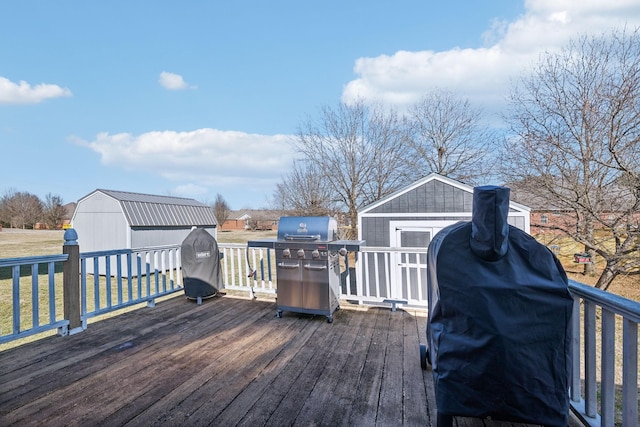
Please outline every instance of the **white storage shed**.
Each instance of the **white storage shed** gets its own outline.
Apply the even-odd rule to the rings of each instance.
[[[132,249],[181,244],[194,226],[206,229],[213,237],[217,237],[217,223],[213,208],[193,199],[135,193],[131,192],[98,189],[78,200],[71,222],[78,235],[78,242],[81,252],[88,252],[119,249]]]
[[[473,187],[438,174],[433,173],[362,209],[358,214],[358,240],[365,240],[367,247],[390,248],[417,248],[426,249],[434,235],[447,226],[462,221],[470,221],[472,216]],[[365,290],[366,294],[375,295],[382,293],[385,298],[411,299],[420,292],[417,288],[425,283],[426,265],[426,254],[418,256],[391,249],[388,255],[392,258],[390,263],[384,262],[384,256],[379,252],[361,253],[361,263],[369,280],[369,286],[374,286],[381,291]],[[530,228],[530,208],[511,201],[508,217],[508,223],[529,233]],[[395,295],[389,295],[389,281],[401,284],[402,292],[397,291]],[[385,265],[390,265],[390,271],[386,271]]]

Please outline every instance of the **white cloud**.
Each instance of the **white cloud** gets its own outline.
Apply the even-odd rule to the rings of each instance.
[[[34,104],[39,103],[46,99],[62,97],[68,97],[72,96],[71,90],[52,84],[47,84],[43,83],[33,86],[22,80],[17,84],[4,77],[0,77],[0,104]]]
[[[160,85],[169,90],[181,90],[191,88],[195,90],[196,86],[191,86],[186,83],[181,75],[164,71],[160,73],[159,81]]]
[[[207,187],[191,183],[190,184],[180,185],[176,186],[171,192],[172,196],[184,197],[188,197],[192,198],[202,196],[207,194],[209,190]]]
[[[213,189],[224,188],[239,191],[247,189],[258,190],[271,194],[276,183],[280,182],[282,173],[290,168],[293,156],[293,152],[290,142],[290,135],[275,135],[271,136],[204,128],[188,132],[160,131],[149,132],[137,136],[126,133],[113,134],[99,133],[93,141],[76,141],[81,145],[88,147],[100,155],[102,164],[113,167],[144,172],[161,177],[175,184],[172,193],[191,197],[205,194]]]
[[[401,107],[416,101],[425,93],[437,87],[453,90],[477,105],[491,111],[499,110],[504,101],[512,82],[524,69],[537,61],[541,52],[554,50],[566,45],[570,38],[583,34],[602,34],[625,25],[630,29],[640,25],[640,3],[636,0],[525,0],[525,13],[512,22],[495,21],[482,37],[487,46],[475,49],[455,48],[447,51],[437,52],[427,50],[414,52],[399,51],[392,55],[356,59],[354,71],[359,77],[346,85],[343,91],[342,100],[348,103],[358,98],[374,99]]]

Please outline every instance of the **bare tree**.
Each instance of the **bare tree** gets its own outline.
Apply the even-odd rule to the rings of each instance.
[[[16,188],[10,188],[6,189],[0,201],[0,222],[3,226],[7,226],[13,229],[13,223],[12,219],[13,217],[13,213],[11,209],[10,201],[17,192]]]
[[[418,102],[410,107],[408,115],[411,121],[412,135],[410,142],[413,153],[414,169],[425,176],[433,172],[468,183],[479,183],[479,178],[486,177],[493,168],[495,161],[496,137],[488,127],[481,124],[481,111],[472,108],[468,101],[458,97],[448,90],[436,89],[426,95]]]
[[[273,199],[278,201],[282,210],[298,215],[316,216],[335,215],[337,211],[336,204],[333,199],[331,188],[327,183],[323,173],[320,172],[315,164],[301,160],[297,160],[288,174],[283,177],[282,183],[278,184]]]
[[[226,222],[229,217],[231,211],[228,204],[221,194],[217,193],[216,198],[213,205],[214,213],[219,226],[222,226]]]
[[[640,33],[617,29],[609,36],[592,37],[584,36],[572,41],[562,51],[544,55],[531,74],[522,78],[512,92],[510,99],[512,110],[508,119],[513,135],[508,141],[503,159],[506,180],[517,183],[523,190],[569,216],[570,221],[554,226],[584,246],[591,255],[600,255],[606,264],[595,286],[606,290],[618,274],[638,274],[640,266],[640,232],[638,226],[640,203],[639,157],[640,147]]]
[[[351,237],[357,235],[356,223],[358,209],[392,192],[407,182],[407,133],[402,121],[394,111],[385,111],[379,106],[368,106],[361,100],[353,104],[340,104],[334,109],[327,107],[322,108],[318,119],[309,118],[300,126],[295,145],[308,167],[321,177],[320,185],[326,187],[323,191],[330,191],[332,200],[347,212],[351,228]]]
[[[43,206],[43,213],[44,219],[49,228],[55,229],[60,227],[66,215],[66,210],[63,204],[63,199],[58,195],[53,195],[51,192],[45,195],[45,200]]]
[[[42,203],[38,197],[27,192],[18,192],[12,189],[7,191],[0,202],[0,210],[2,213],[3,220],[10,224],[10,227],[23,228],[33,228],[36,223],[42,219],[43,213],[43,208]]]

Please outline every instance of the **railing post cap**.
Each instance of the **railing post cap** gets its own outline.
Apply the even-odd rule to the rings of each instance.
[[[64,241],[65,239],[64,245],[78,245],[77,239],[78,237],[77,233],[74,228],[70,228],[65,231],[64,236]]]

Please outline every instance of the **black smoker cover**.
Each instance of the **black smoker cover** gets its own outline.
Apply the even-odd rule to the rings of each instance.
[[[189,233],[182,243],[181,248],[181,254],[182,272],[185,295],[189,298],[196,298],[200,297],[204,298],[215,295],[219,289],[224,287],[219,263],[220,257],[216,239],[203,228],[196,228]]]
[[[573,303],[564,269],[551,251],[518,228],[508,225],[509,188],[486,186],[474,188],[472,221],[454,224],[440,231],[429,245],[427,274],[429,313],[427,328],[428,352],[433,371],[437,408],[441,414],[498,419],[566,427],[570,402],[568,393],[571,363],[571,319]]]

